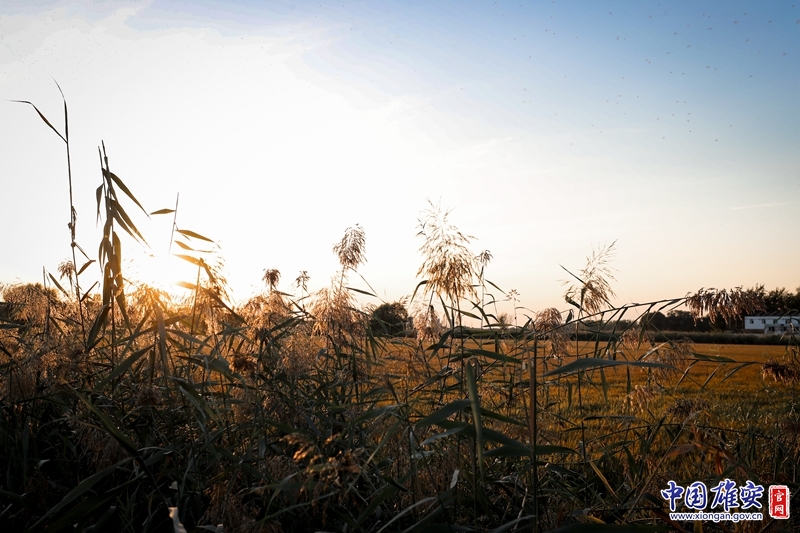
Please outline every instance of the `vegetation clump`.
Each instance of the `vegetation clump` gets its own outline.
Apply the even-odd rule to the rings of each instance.
[[[79,266],[71,260],[45,283],[3,286],[0,331],[0,521],[9,531],[214,531],[239,532],[340,531],[374,533],[398,531],[582,531],[662,531],[669,522],[660,492],[669,480],[795,483],[797,441],[795,407],[797,372],[794,363],[766,363],[761,376],[776,380],[730,395],[737,404],[726,411],[717,401],[740,374],[751,388],[758,378],[757,362],[704,354],[692,342],[655,340],[641,320],[621,321],[637,311],[665,311],[690,302],[694,313],[732,318],[745,300],[717,293],[615,307],[607,262],[611,246],[593,255],[566,292],[571,313],[548,308],[513,326],[488,309],[475,287],[497,286],[484,276],[490,255],[474,255],[469,238],[448,222],[446,213],[431,205],[420,224],[421,279],[410,301],[364,306],[353,293],[376,298],[373,291],[349,289],[345,282],[365,261],[366,234],[359,225],[349,228],[333,249],[342,266],[326,288],[309,294],[305,270],[294,280],[298,295],[279,291],[280,271],[268,268],[263,276],[267,291],[236,307],[229,302],[221,266],[210,238],[175,225],[182,251],[177,258],[197,268],[183,299],[126,279],[120,260],[123,242],[142,239],[125,204],[146,213],[124,181],[110,171],[104,148],[98,206],[104,230],[98,257]],[[83,290],[80,277],[100,266],[97,290]],[[751,416],[769,395],[769,416]],[[799,354],[795,338],[785,347],[794,362]],[[706,523],[706,531],[728,531],[726,524]],[[416,336],[405,336],[411,314]],[[502,295],[516,301],[515,290]]]
[[[377,335],[394,336],[404,335],[410,331],[409,324],[410,317],[404,304],[400,302],[382,303],[372,311],[368,326],[369,330]]]

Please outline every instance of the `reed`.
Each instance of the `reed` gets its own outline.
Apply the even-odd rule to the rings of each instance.
[[[471,252],[472,239],[449,222],[447,212],[430,203],[420,219],[420,279],[410,303],[415,335],[390,335],[355,296],[376,298],[372,292],[347,287],[347,279],[365,260],[366,232],[356,224],[333,248],[341,266],[328,287],[310,294],[305,270],[294,281],[295,294],[279,292],[280,271],[264,271],[265,292],[236,307],[228,301],[222,262],[211,238],[177,226],[177,210],[161,209],[149,214],[172,214],[179,259],[196,266],[195,278],[181,283],[192,292],[182,299],[127,280],[120,259],[123,244],[143,240],[124,203],[149,216],[125,183],[111,169],[103,146],[98,204],[103,231],[96,262],[102,275],[97,292],[61,291],[38,284],[2,286],[5,305],[0,320],[0,520],[12,531],[215,531],[238,532],[339,531],[379,533],[401,531],[682,531],[689,526],[670,523],[660,491],[670,479],[795,484],[798,441],[796,407],[798,340],[788,342],[783,362],[708,355],[688,341],[660,341],[641,320],[621,321],[625,317],[687,303],[696,314],[731,314],[759,303],[742,301],[735,291],[711,291],[646,304],[614,305],[608,261],[614,244],[593,253],[565,293],[574,313],[548,309],[533,313],[524,324],[502,324],[486,299],[488,287],[515,298],[484,277],[491,255]],[[74,286],[81,269],[72,260],[57,269]],[[769,524],[739,523],[735,531],[759,531]],[[705,531],[731,531],[727,524],[705,523]]]

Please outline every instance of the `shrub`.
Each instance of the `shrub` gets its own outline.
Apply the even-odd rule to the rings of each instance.
[[[369,328],[375,335],[384,336],[398,336],[403,334],[408,331],[409,315],[404,305],[400,302],[395,302],[391,303],[385,303],[377,307],[372,313],[369,322]]]

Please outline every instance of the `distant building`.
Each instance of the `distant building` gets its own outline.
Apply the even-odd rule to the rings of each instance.
[[[796,315],[782,315],[774,313],[767,315],[761,315],[745,316],[744,321],[744,328],[746,333],[781,334],[790,331],[796,331],[800,330],[800,316]]]

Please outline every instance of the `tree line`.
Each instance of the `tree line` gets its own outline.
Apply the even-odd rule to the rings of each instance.
[[[661,331],[714,332],[744,329],[744,315],[737,316],[727,320],[720,316],[713,320],[706,316],[695,320],[689,311],[674,309],[665,314],[660,312],[646,313],[642,318],[642,323],[649,329]],[[757,285],[744,291],[744,294],[762,302],[763,314],[783,315],[788,314],[798,314],[800,307],[800,286],[794,293],[784,288],[778,288],[767,291],[763,285]]]

